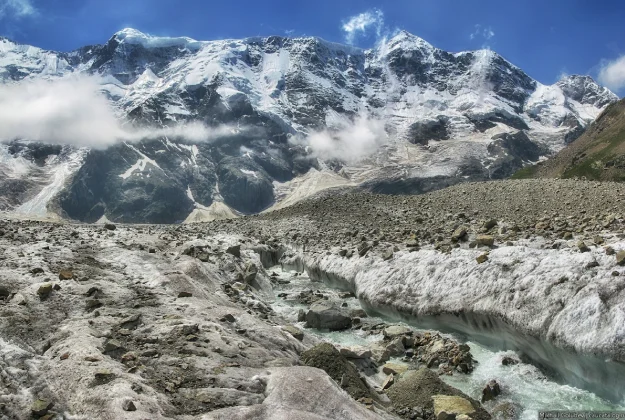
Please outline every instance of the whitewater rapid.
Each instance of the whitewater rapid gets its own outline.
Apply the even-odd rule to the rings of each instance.
[[[502,351],[489,348],[473,341],[467,341],[476,360],[475,369],[470,375],[459,374],[441,376],[441,379],[479,401],[484,385],[494,378],[502,387],[502,395],[490,402],[484,403],[485,409],[490,410],[507,403],[520,408],[520,419],[525,420],[535,419],[539,411],[550,410],[625,410],[625,402],[621,404],[612,403],[587,390],[556,382],[532,364],[521,362],[517,365],[507,366],[502,365],[502,359],[506,356],[511,356],[518,360],[520,355],[512,351]],[[307,333],[338,346],[368,346],[383,338],[379,335],[368,335],[360,330],[351,330],[331,332],[304,328],[306,322],[296,322],[299,309],[307,309],[306,305],[291,300],[275,299],[271,306],[277,313]],[[298,275],[293,271],[278,266],[267,269],[277,273],[279,279],[291,281],[275,287],[274,294],[286,292],[292,294],[307,290],[319,290],[325,294],[334,292],[326,285],[312,280],[305,272]],[[357,298],[344,299],[347,305],[346,310],[361,308]],[[385,317],[373,318],[380,322],[391,322],[396,321]],[[457,335],[451,335],[456,339],[463,339]],[[398,359],[395,363],[403,363]]]

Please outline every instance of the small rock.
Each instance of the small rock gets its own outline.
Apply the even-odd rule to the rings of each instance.
[[[383,330],[383,334],[385,338],[391,340],[398,337],[408,334],[412,333],[412,329],[408,327],[399,325],[394,325],[387,327]]]
[[[105,229],[112,231],[116,230],[116,225],[115,225],[111,223],[107,223],[104,225]]]
[[[31,274],[36,275],[44,273],[44,270],[42,268],[38,267],[31,269],[30,272]]]
[[[288,333],[298,340],[302,341],[304,337],[304,333],[300,329],[290,325],[286,326],[282,326],[282,330]]]
[[[599,266],[601,264],[595,260],[594,260],[590,262],[586,265],[586,268],[594,268]]]
[[[127,399],[122,403],[122,407],[124,411],[136,411],[136,407],[133,401],[129,399]]]
[[[507,366],[516,365],[520,363],[519,360],[509,356],[505,356],[502,360],[502,365]]]
[[[467,229],[464,227],[458,227],[454,232],[451,237],[452,241],[456,242],[461,241],[466,239],[467,235]]]
[[[480,264],[484,263],[488,261],[488,254],[485,253],[480,255],[476,258],[477,263]]]
[[[240,252],[241,248],[241,245],[234,245],[236,246],[231,246],[226,249],[226,253],[230,254],[238,258],[240,258],[241,254]]]
[[[72,271],[68,269],[64,269],[59,272],[59,279],[62,280],[69,280],[73,279],[74,275]]]
[[[115,374],[113,372],[108,369],[100,369],[95,372],[94,377],[97,384],[104,384],[109,382],[115,379]]]
[[[394,374],[390,373],[385,380],[382,385],[382,389],[385,390],[389,388],[393,385],[395,381],[394,378]]]
[[[577,245],[579,252],[585,253],[590,251],[590,249],[583,241],[579,241]]]
[[[455,420],[460,415],[465,415],[471,417],[471,415],[475,413],[475,409],[469,400],[458,396],[438,395],[432,396],[434,404],[434,413],[437,420]]]
[[[384,373],[388,375],[394,374],[392,375],[398,375],[407,371],[408,370],[408,366],[400,364],[389,362],[384,365],[382,369],[383,373]]]
[[[617,264],[621,266],[625,266],[625,250],[621,250],[616,253],[616,260]]]
[[[60,360],[65,360],[69,358],[70,354],[69,352],[67,352],[63,353],[60,357]]]
[[[45,298],[49,296],[53,289],[53,284],[51,283],[44,283],[38,288],[37,293],[42,299]]]
[[[482,403],[493,400],[494,399],[501,394],[501,390],[499,385],[495,380],[491,380],[485,387],[482,392],[482,396],[481,401]]]
[[[478,235],[476,239],[476,241],[477,245],[482,246],[486,246],[490,247],[494,245],[494,237],[490,235]]]
[[[225,316],[220,319],[220,321],[225,322],[233,323],[237,321],[236,320],[235,317],[231,314],[226,314]]]
[[[36,416],[40,417],[46,415],[46,414],[54,405],[54,403],[46,399],[38,399],[32,404],[31,409],[31,411],[34,416]]]
[[[191,297],[194,295],[190,292],[182,291],[178,293],[178,298],[186,298]]]

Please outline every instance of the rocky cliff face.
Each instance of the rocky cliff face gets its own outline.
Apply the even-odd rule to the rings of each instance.
[[[0,147],[0,170],[6,175],[0,183],[2,209],[44,213],[49,210],[74,219],[91,222],[103,218],[129,222],[173,222],[185,220],[192,212],[194,220],[211,217],[215,206],[229,206],[231,213],[255,213],[282,202],[293,202],[328,187],[362,185],[375,191],[412,193],[467,179],[505,178],[527,163],[559,150],[578,135],[616,96],[586,76],[570,76],[551,86],[542,85],[494,52],[487,50],[451,54],[405,31],[367,51],[314,38],[250,38],[242,40],[198,41],[187,38],[157,38],[129,29],[118,32],[104,45],[88,46],[69,53],[56,53],[0,39],[0,82],[13,83],[43,78],[53,80],[77,73],[101,76],[101,89],[125,123],[143,127],[167,127],[197,121],[212,127],[234,127],[232,132],[209,142],[172,136],[115,145],[104,151],[47,147],[24,140]],[[340,130],[359,120],[382,122],[384,129],[383,144],[372,157],[358,161],[320,160],[312,147],[289,141],[322,130]]]

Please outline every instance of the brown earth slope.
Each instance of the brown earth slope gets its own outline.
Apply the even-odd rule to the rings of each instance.
[[[526,167],[515,174],[512,178],[566,178],[585,177],[592,180],[613,181],[625,181],[625,98],[613,104],[609,105],[584,134],[552,158],[535,166]]]

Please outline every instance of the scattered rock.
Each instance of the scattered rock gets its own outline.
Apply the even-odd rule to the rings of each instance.
[[[457,242],[461,241],[466,240],[467,236],[468,233],[466,228],[464,227],[458,227],[454,232],[451,237],[452,241]]]
[[[486,253],[482,254],[477,257],[476,258],[477,263],[480,264],[484,263],[488,261],[488,255],[489,254]]]
[[[59,279],[62,280],[70,280],[74,278],[74,274],[71,270],[67,269],[64,269],[59,272]]]
[[[385,380],[382,385],[382,390],[385,390],[391,387],[394,383],[395,379],[394,380],[395,376],[393,374],[389,374]]]
[[[372,357],[372,351],[366,347],[358,346],[350,346],[348,347],[341,347],[339,350],[341,355],[342,355],[348,359],[367,359]]]
[[[507,366],[516,365],[520,363],[520,361],[519,360],[509,356],[505,356],[502,360],[502,365]]]
[[[399,325],[392,325],[387,327],[383,330],[383,334],[386,339],[391,340],[398,337],[412,333],[412,329],[408,327]]]
[[[329,343],[322,343],[306,351],[301,354],[301,360],[305,365],[318,368],[323,370],[346,391],[355,399],[363,397],[372,397],[371,393],[365,382],[361,379],[359,374],[355,367],[344,357],[340,353],[334,346]]]
[[[178,293],[178,298],[188,298],[193,296],[194,295],[190,292],[182,291]]]
[[[55,404],[49,400],[45,399],[36,399],[31,406],[31,411],[34,416],[40,417],[46,415],[48,411],[52,409]]]
[[[408,366],[406,365],[394,363],[389,362],[384,365],[382,369],[383,373],[389,375],[399,375],[407,371],[408,370]]]
[[[491,380],[485,387],[482,392],[482,396],[481,401],[482,403],[493,400],[494,399],[501,394],[501,390],[499,385],[495,380]]]
[[[436,395],[432,396],[434,408],[434,414],[437,420],[456,420],[461,414],[472,418],[476,410],[470,401],[461,397],[453,395]]]
[[[106,230],[112,231],[116,230],[116,225],[111,223],[105,223],[104,226]]]
[[[616,253],[616,260],[617,264],[621,266],[625,266],[625,250],[621,250]]]
[[[125,399],[122,404],[122,409],[125,411],[136,411],[136,407],[133,401],[129,399]]]
[[[434,397],[439,396],[458,397],[458,399],[439,399],[437,407],[441,413],[445,410],[461,412],[471,411],[470,417],[475,420],[489,420],[491,417],[481,406],[479,402],[472,399],[457,389],[446,384],[439,378],[438,374],[429,369],[423,368],[418,370],[409,370],[397,378],[395,378],[395,382],[386,392],[396,410],[412,410],[413,407],[419,407],[425,410],[434,410]]]
[[[288,333],[298,340],[302,341],[304,337],[304,332],[300,330],[300,329],[292,325],[282,326],[282,330]]]
[[[241,245],[233,245],[235,246],[231,246],[226,249],[226,253],[230,254],[238,258],[240,258],[241,254]]]
[[[51,283],[45,283],[41,285],[40,285],[37,291],[38,296],[43,299],[48,297],[51,293],[53,289],[53,284]]]
[[[477,245],[481,246],[485,246],[492,247],[494,244],[494,237],[490,235],[479,235],[476,237],[476,241]]]
[[[590,252],[590,248],[586,245],[584,241],[579,241],[577,245],[579,252],[585,253],[586,252]]]

